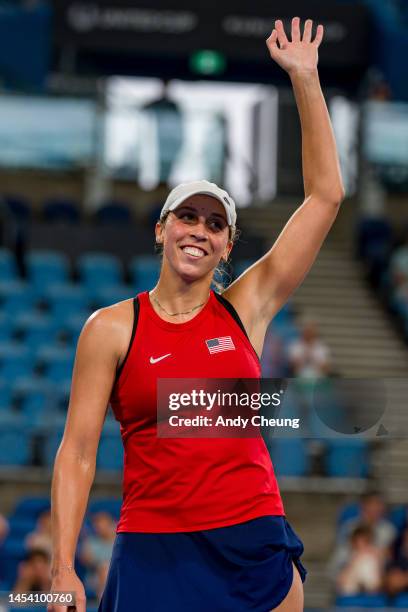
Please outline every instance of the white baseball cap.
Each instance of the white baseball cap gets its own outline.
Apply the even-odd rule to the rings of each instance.
[[[185,183],[181,183],[170,192],[164,204],[160,214],[161,220],[167,212],[175,210],[180,204],[190,197],[197,194],[203,194],[211,196],[217,199],[223,206],[225,210],[229,227],[235,228],[237,215],[235,202],[227,192],[216,185],[206,180],[202,180]]]

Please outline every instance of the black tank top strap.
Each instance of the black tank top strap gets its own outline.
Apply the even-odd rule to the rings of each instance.
[[[115,382],[117,382],[125,364],[127,360],[133,343],[136,332],[139,317],[140,305],[138,295],[133,300],[133,310],[134,314],[133,319],[133,323],[131,336],[128,348],[124,359],[121,364],[118,368],[116,372]]]
[[[237,312],[232,304],[225,298],[220,294],[214,291],[214,295],[220,304],[223,305],[242,330],[248,340],[249,338],[244,326]]]

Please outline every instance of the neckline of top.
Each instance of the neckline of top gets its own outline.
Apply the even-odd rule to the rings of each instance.
[[[214,299],[213,290],[210,290],[210,294],[208,300],[199,312],[191,319],[187,321],[179,323],[168,321],[162,318],[155,310],[150,299],[149,291],[145,291],[140,296],[145,303],[148,314],[158,325],[169,330],[175,331],[184,330],[194,326],[206,315]]]

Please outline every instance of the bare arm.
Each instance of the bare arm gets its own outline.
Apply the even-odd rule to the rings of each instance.
[[[125,302],[97,312],[87,322],[79,339],[73,375],[70,401],[64,435],[55,460],[52,487],[52,518],[53,552],[52,566],[53,588],[64,586],[68,590],[67,585],[71,583],[71,590],[80,591],[79,596],[84,597],[82,586],[73,571],[76,546],[95,472],[97,450],[118,363],[127,350],[131,332],[131,304]],[[86,611],[84,600],[77,608],[78,612]]]
[[[319,25],[315,39],[311,41],[312,23],[309,19],[305,25],[303,37],[301,39],[299,18],[294,18],[292,22],[292,42],[288,41],[281,21],[276,22],[276,26],[267,42],[271,56],[290,75],[300,117],[302,134],[302,157],[305,198],[303,203],[291,217],[273,246],[267,253],[228,288],[224,294],[233,304],[240,315],[255,349],[261,354],[266,328],[273,317],[280,309],[294,290],[300,285],[315,259],[327,234],[335,219],[344,194],[335,141],[327,108],[321,88],[317,69],[318,49],[323,36],[323,28]]]

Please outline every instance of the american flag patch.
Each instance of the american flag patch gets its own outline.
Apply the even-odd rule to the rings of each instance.
[[[211,339],[205,341],[210,354],[220,353],[219,352],[231,350],[235,350],[235,346],[230,336],[223,337]]]

